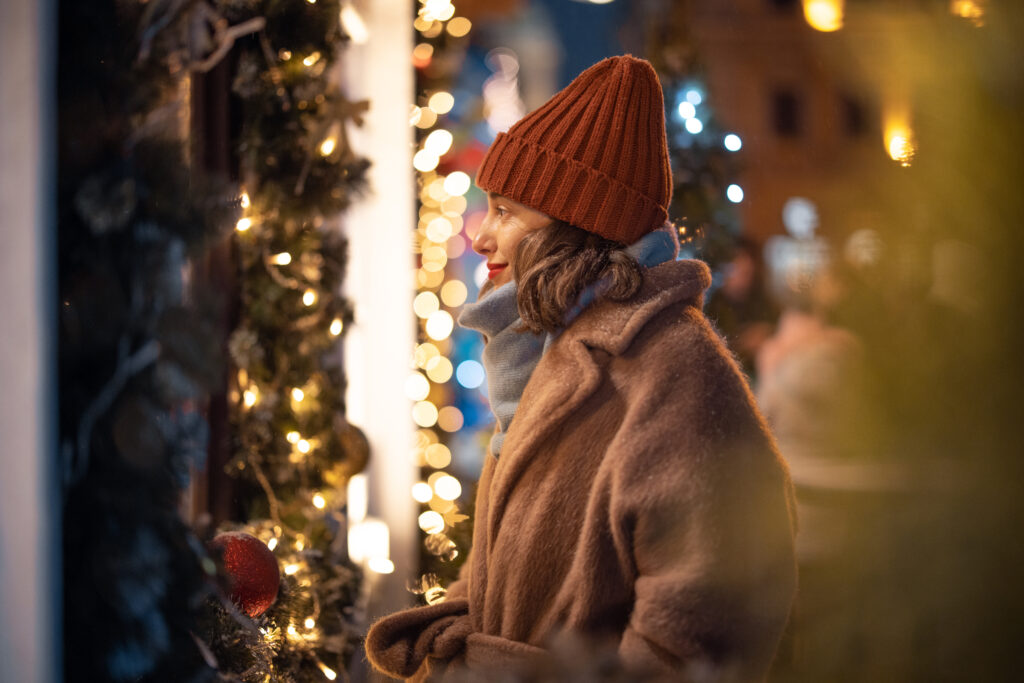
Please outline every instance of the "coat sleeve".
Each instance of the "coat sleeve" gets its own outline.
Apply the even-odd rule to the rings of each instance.
[[[450,660],[461,652],[471,628],[471,622],[468,613],[469,558],[467,557],[458,579],[450,585],[444,602],[402,610],[382,618],[372,625],[366,636],[365,649],[369,660],[375,669],[396,678],[420,680],[425,678],[434,663]]]
[[[627,395],[627,411],[608,456],[619,464],[612,491],[612,522],[634,577],[634,604],[618,650],[627,667],[687,680],[754,681],[765,679],[789,615],[795,590],[794,527],[792,491],[788,473],[742,379],[725,350],[713,343],[677,373],[652,378],[641,394]]]

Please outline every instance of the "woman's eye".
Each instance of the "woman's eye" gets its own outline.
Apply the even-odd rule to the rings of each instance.
[[[503,217],[509,212],[503,207],[498,206],[500,207],[496,207],[496,212],[499,217]]]

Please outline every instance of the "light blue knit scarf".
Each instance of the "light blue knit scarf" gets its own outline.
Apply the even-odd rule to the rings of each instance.
[[[559,334],[535,334],[528,331],[518,332],[522,322],[517,306],[517,288],[514,280],[495,289],[478,302],[465,305],[458,319],[460,325],[483,333],[487,341],[482,357],[486,373],[490,405],[498,424],[498,430],[492,437],[490,444],[492,455],[498,457],[523,391],[542,355]],[[657,230],[646,235],[625,250],[646,269],[673,259],[679,247],[668,230]],[[610,284],[606,280],[601,280],[584,290],[576,303],[567,314],[563,330],[588,306],[603,294]]]

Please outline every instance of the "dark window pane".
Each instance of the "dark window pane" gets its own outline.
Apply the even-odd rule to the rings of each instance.
[[[796,137],[802,133],[803,117],[800,100],[796,93],[790,90],[776,90],[772,96],[772,106],[773,128],[778,135],[784,137]]]
[[[841,113],[844,132],[850,137],[859,137],[864,135],[867,131],[868,124],[866,111],[862,104],[856,99],[850,96],[844,96],[841,100]]]

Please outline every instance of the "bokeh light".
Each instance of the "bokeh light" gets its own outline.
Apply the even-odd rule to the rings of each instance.
[[[418,372],[413,372],[407,377],[404,388],[406,396],[411,400],[416,401],[422,401],[426,399],[429,394],[430,388],[429,380]]]
[[[450,313],[442,310],[436,312],[429,317],[426,323],[426,331],[428,336],[433,339],[439,341],[445,339],[451,335],[454,327],[454,321]]]
[[[428,401],[419,401],[413,407],[412,414],[414,422],[421,427],[427,428],[435,425],[437,421],[438,413],[436,406],[432,403]]]
[[[439,443],[429,444],[425,450],[425,459],[428,466],[437,469],[442,469],[449,466],[452,460],[452,456],[449,448],[443,444]]]
[[[458,307],[465,303],[468,295],[468,291],[466,286],[461,280],[450,280],[441,287],[440,296],[444,304],[449,307]]]
[[[447,32],[454,37],[461,37],[468,34],[472,27],[471,21],[463,17],[454,17],[447,23]]]
[[[469,189],[471,185],[471,180],[467,173],[460,171],[455,171],[447,176],[444,181],[444,189],[449,195],[456,196],[464,195]]]
[[[433,490],[431,486],[425,482],[417,482],[412,487],[411,495],[418,503],[428,503],[433,496]]]
[[[438,427],[444,431],[449,432],[456,432],[461,429],[464,423],[464,417],[461,411],[457,408],[453,406],[446,406],[439,411],[437,422]]]
[[[419,292],[414,299],[413,304],[414,313],[421,319],[427,319],[440,309],[440,303],[436,294],[429,291]]]
[[[423,146],[423,150],[427,151],[439,157],[443,155],[449,151],[453,142],[453,135],[448,131],[441,128],[430,133],[424,141]]]
[[[453,108],[455,100],[451,93],[444,91],[439,91],[431,96],[428,101],[428,106],[435,112],[440,115],[446,114]]]
[[[420,528],[428,534],[439,533],[443,531],[445,527],[444,519],[441,515],[435,511],[430,510],[419,515],[418,522]]]
[[[449,501],[453,501],[461,495],[462,489],[460,482],[450,475],[444,475],[437,480],[434,485],[434,490],[441,499]]]
[[[468,389],[474,389],[479,387],[485,380],[485,372],[483,367],[477,360],[466,360],[459,364],[456,371],[456,378],[458,383],[462,386]]]
[[[429,360],[426,365],[427,376],[435,383],[442,384],[450,380],[453,374],[453,366],[450,360],[444,356],[439,356]]]

